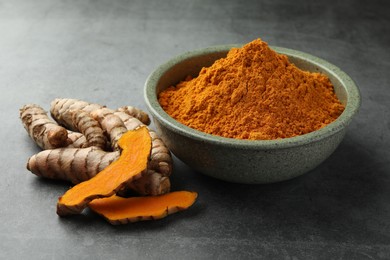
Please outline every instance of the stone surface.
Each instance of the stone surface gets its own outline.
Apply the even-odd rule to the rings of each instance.
[[[390,78],[389,74],[390,66],[390,5],[388,1],[285,1],[279,0],[257,1],[171,1],[110,1],[106,0],[86,1],[29,1],[17,0],[13,1],[0,1],[0,114],[4,125],[0,130],[3,139],[0,146],[1,164],[0,257],[6,259],[257,259],[308,259],[390,259]],[[332,156],[309,174],[282,183],[267,185],[249,185],[225,183],[199,174],[177,160],[172,182],[175,190],[187,189],[198,191],[198,202],[188,210],[158,221],[137,223],[124,226],[112,226],[90,211],[73,218],[58,218],[55,212],[56,200],[70,185],[40,179],[28,172],[25,167],[28,157],[39,150],[28,137],[18,118],[18,109],[26,103],[37,103],[48,110],[50,101],[57,97],[72,97],[116,107],[130,105],[146,108],[143,99],[143,85],[148,75],[160,64],[182,52],[212,45],[245,43],[260,37],[271,45],[301,50],[324,59],[340,67],[353,78],[362,92],[362,105],[359,114],[351,124],[344,140]]]

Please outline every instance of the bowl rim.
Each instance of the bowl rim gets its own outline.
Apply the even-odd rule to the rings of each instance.
[[[226,52],[233,48],[238,48],[243,46],[243,44],[229,44],[227,45],[217,45],[185,52],[174,57],[156,68],[148,77],[145,83],[144,90],[144,98],[149,111],[155,119],[171,130],[183,136],[200,141],[228,147],[239,147],[243,149],[257,149],[261,148],[269,150],[302,146],[327,138],[341,131],[347,127],[355,114],[358,112],[361,102],[360,92],[354,81],[343,71],[338,67],[316,56],[297,50],[275,46],[270,46],[270,48],[281,54],[308,61],[320,68],[325,70],[339,81],[345,89],[347,94],[347,103],[343,112],[335,121],[318,130],[302,135],[282,139],[268,140],[253,140],[229,138],[210,134],[191,128],[177,121],[166,113],[159,104],[158,99],[158,95],[155,89],[160,77],[174,66],[183,61],[198,56],[205,55],[217,52]]]

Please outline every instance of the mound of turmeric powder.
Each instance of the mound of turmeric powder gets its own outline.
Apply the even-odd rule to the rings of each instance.
[[[260,39],[256,39],[240,48],[233,48],[228,52],[227,57],[217,60],[212,66],[202,69],[196,78],[188,78],[175,86],[170,87],[159,94],[159,101],[164,110],[176,120],[190,127],[210,134],[239,139],[267,140],[292,137],[308,133],[319,129],[335,120],[343,111],[344,107],[337,98],[329,78],[322,74],[303,71],[298,68],[288,60],[287,56],[277,53],[270,48],[267,43]]]

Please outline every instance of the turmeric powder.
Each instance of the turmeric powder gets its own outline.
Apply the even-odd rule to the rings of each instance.
[[[260,39],[256,39],[240,48],[233,48],[228,52],[227,57],[217,60],[212,66],[202,69],[196,78],[189,78],[176,85],[170,87],[159,94],[159,101],[163,109],[176,120],[190,127],[210,134],[239,139],[268,140],[292,137],[308,133],[319,129],[335,120],[343,111],[344,107],[337,98],[329,78],[322,74],[303,71],[298,68],[288,60],[287,56],[277,53],[270,48],[267,43]]]

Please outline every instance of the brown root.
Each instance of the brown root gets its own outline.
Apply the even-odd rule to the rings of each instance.
[[[119,190],[128,182],[140,176],[142,171],[144,171],[147,167],[147,162],[150,155],[151,147],[151,138],[145,126],[136,130],[126,132],[120,139],[118,144],[121,149],[121,153],[119,159],[113,162],[93,178],[80,183],[69,190],[61,197],[59,199],[57,205],[57,214],[60,216],[64,216],[81,213],[81,212],[87,205],[91,201],[96,198],[109,197],[113,195]]]
[[[60,126],[48,117],[47,113],[40,106],[33,104],[29,104],[24,106],[20,109],[20,117],[23,125],[30,137],[34,140],[37,145],[43,149],[51,149],[61,147],[67,145],[68,134],[66,129]]]

